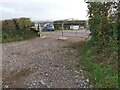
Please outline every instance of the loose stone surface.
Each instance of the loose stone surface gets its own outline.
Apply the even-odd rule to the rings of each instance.
[[[45,33],[41,33],[48,37],[46,38],[38,38],[40,37],[30,40],[26,40],[21,42],[17,42],[2,44],[2,76],[3,84],[3,88],[80,88],[93,87],[88,83],[90,82],[89,79],[84,78],[84,74],[82,69],[78,70],[76,70],[73,66],[79,58],[76,57],[76,50],[68,47],[71,43],[78,42],[85,40],[85,38],[80,38],[83,37],[85,36],[83,35],[88,35],[88,33],[83,31],[78,31],[77,37],[74,36],[75,33],[67,32],[66,31],[67,34],[65,35],[72,35],[72,33],[74,37],[71,37],[67,36],[68,39],[64,41],[58,40],[59,36],[60,38],[61,32],[43,32]]]

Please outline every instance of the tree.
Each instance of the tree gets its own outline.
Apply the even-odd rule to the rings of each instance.
[[[117,16],[116,12],[117,8],[118,7],[117,2],[88,2],[87,1],[88,5],[89,13],[88,11],[89,17],[89,22],[88,20],[89,24],[89,27],[92,34],[92,38],[98,39],[96,41],[102,40],[103,42],[104,45],[107,41],[108,44],[108,42],[112,37],[110,36],[114,35],[110,33],[116,33],[116,29],[117,31],[116,26]]]
[[[11,34],[12,30],[16,30],[16,27],[13,21],[14,20],[3,20],[2,23],[2,30],[5,31],[3,30],[7,31],[6,30],[10,32]]]
[[[32,24],[32,21],[31,23],[30,18],[22,18],[18,19],[18,25],[20,30],[25,29],[25,30],[30,29],[30,28]]]

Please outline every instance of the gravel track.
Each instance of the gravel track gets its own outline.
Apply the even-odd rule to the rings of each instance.
[[[68,48],[66,47],[70,45],[70,43],[79,42],[83,40],[85,40],[89,33],[90,32],[85,32],[84,30],[82,31],[78,31],[77,37],[75,36],[75,32],[68,31],[63,34],[66,35],[68,39],[66,40],[59,40],[57,39],[61,36],[61,32],[43,32],[43,35],[48,36],[45,38],[41,38],[37,37],[37,38],[31,40],[27,40],[19,42],[14,42],[10,43],[2,44],[2,72],[3,88],[86,88],[90,86],[89,83],[89,79],[85,79],[84,76],[83,69],[77,70],[73,67],[73,65],[78,58],[75,57],[76,50]]]

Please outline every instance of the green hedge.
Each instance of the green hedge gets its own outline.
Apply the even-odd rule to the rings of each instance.
[[[11,42],[16,41],[20,41],[33,38],[37,37],[37,32],[35,32],[31,30],[12,30],[12,32],[8,31],[3,31],[2,34],[2,43]]]
[[[33,38],[37,36],[37,33],[33,31],[30,29],[32,24],[32,21],[31,23],[30,18],[19,18],[17,19],[3,20],[2,23],[2,43],[11,42],[15,41],[19,41],[27,39]]]

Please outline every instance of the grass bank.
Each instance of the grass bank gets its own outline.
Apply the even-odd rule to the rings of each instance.
[[[80,65],[81,66],[82,64],[83,69],[85,72],[85,76],[90,79],[91,83],[94,89],[95,88],[118,88],[119,85],[118,80],[118,60],[117,56],[118,58],[117,51],[117,43],[115,42],[114,41],[111,45],[111,47],[107,47],[102,51],[100,50],[100,46],[98,45],[94,45],[92,41],[88,41],[88,42],[75,43],[71,45],[72,47],[73,48],[77,50],[79,54],[78,55],[79,60],[75,65],[75,66],[78,70]]]
[[[11,31],[2,31],[2,43],[6,43],[10,42],[19,41],[30,39],[37,37],[37,32],[30,30],[15,30]]]

